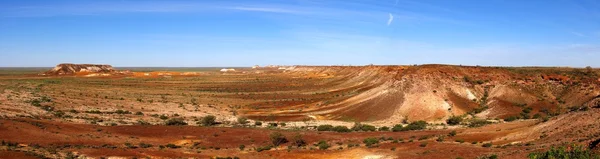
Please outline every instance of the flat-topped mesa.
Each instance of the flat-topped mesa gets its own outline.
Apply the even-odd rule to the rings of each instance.
[[[60,64],[55,67],[52,69],[42,74],[43,75],[75,75],[79,73],[113,73],[118,72],[110,65],[106,65],[86,64],[73,64],[63,63],[65,64]]]

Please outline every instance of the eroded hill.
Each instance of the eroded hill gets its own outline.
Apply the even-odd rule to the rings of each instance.
[[[398,123],[403,120],[445,121],[448,117],[468,114],[472,114],[482,118],[506,118],[514,116],[519,116],[523,109],[530,109],[530,116],[538,114],[542,117],[546,114],[560,112],[574,106],[585,106],[590,107],[597,106],[600,93],[598,76],[594,70],[559,68],[507,68],[485,67],[468,67],[441,65],[425,65],[421,66],[376,66],[354,67],[295,67],[289,74],[309,77],[334,78],[338,80],[327,83],[328,93],[335,92],[335,96],[326,100],[294,106],[273,108],[279,110],[287,108],[299,108],[295,110],[279,111],[271,109],[261,109],[247,112],[252,116],[296,116],[295,120],[303,116],[312,118],[354,121],[371,121],[379,123]],[[305,94],[318,94],[322,92],[307,92]],[[304,106],[301,112],[297,110]]]

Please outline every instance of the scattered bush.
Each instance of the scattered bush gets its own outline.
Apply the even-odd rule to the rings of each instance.
[[[326,141],[322,140],[320,141],[316,144],[317,148],[318,146],[320,150],[325,150],[329,148],[330,147],[331,147]]]
[[[504,121],[509,122],[510,122],[514,121],[518,119],[519,118],[515,116],[511,116],[506,118],[505,117]]]
[[[118,114],[133,114],[129,111],[125,110],[119,110],[121,109],[117,110],[113,113]]]
[[[379,131],[388,131],[391,129],[389,127],[385,126],[381,127],[380,126]]]
[[[317,131],[331,131],[333,128],[333,126],[331,125],[320,125],[317,127]]]
[[[333,131],[342,133],[345,132],[351,132],[351,131],[348,127],[344,126],[336,126],[331,130]]]
[[[529,154],[528,157],[531,159],[570,159],[568,158],[575,159],[600,159],[600,155],[596,154],[592,151],[581,146],[576,145],[572,145],[568,147],[566,147],[562,146],[557,148],[553,147],[549,150],[545,152],[534,152]]]
[[[413,122],[409,124],[405,127],[404,127],[402,131],[418,130],[422,130],[426,128],[427,126],[427,122],[423,121],[417,121]]]
[[[242,151],[245,149],[245,145],[241,144],[243,145],[239,145],[239,149]]]
[[[142,112],[139,111],[134,114],[136,115],[140,115],[138,116],[144,115]]]
[[[148,148],[153,147],[153,145],[145,143],[139,143],[139,147],[144,148]]]
[[[288,141],[282,133],[278,132],[274,132],[270,134],[270,139],[272,143],[274,146],[278,146],[282,144],[287,143]]]
[[[456,136],[457,134],[458,133],[454,130],[450,132],[448,136]]]
[[[297,147],[302,147],[307,145],[306,141],[304,140],[300,134],[296,134],[293,139],[292,145],[293,145]]]
[[[237,123],[243,125],[245,125],[249,123],[248,119],[244,117],[239,117],[241,118],[237,118]]]
[[[446,120],[446,123],[449,125],[456,125],[460,124],[463,120],[464,119],[460,116],[452,116]]]
[[[428,144],[427,142],[423,142],[418,146],[422,147],[426,147]]]
[[[363,143],[368,147],[372,147],[374,145],[379,144],[379,140],[375,138],[367,138],[363,140]]]
[[[258,121],[256,121],[255,124],[257,126],[262,126],[262,122]]]
[[[477,157],[477,159],[498,159],[498,156],[494,154],[490,155],[486,155]]]
[[[66,114],[64,112],[59,110],[60,111],[56,111],[52,114],[56,117],[59,117],[60,118],[64,116]]]
[[[486,143],[482,145],[482,147],[486,147],[487,148],[492,146],[492,143]]]
[[[163,120],[169,119],[168,118],[168,116],[167,116],[163,114],[162,116],[161,114],[159,118]]]
[[[181,146],[178,146],[174,144],[167,144],[165,147],[174,149],[181,148]]]
[[[475,119],[471,121],[468,126],[473,128],[474,127],[480,127],[485,125],[490,124],[490,122],[486,120],[482,119]]]
[[[260,147],[256,148],[256,151],[259,152],[268,150],[272,149],[272,146],[270,145],[262,147]]]
[[[395,125],[392,129],[393,132],[396,132],[403,131],[403,125],[399,124]]]
[[[362,124],[358,122],[356,122],[352,128],[353,131],[375,131],[378,129],[374,126],[365,124]]]
[[[179,126],[188,125],[184,120],[183,118],[172,118],[168,120],[164,123],[167,125],[172,126]]]
[[[201,125],[204,126],[211,126],[216,124],[216,117],[212,115],[208,115],[204,117],[203,117],[200,122]]]
[[[443,142],[445,137],[444,136],[440,136],[435,140],[438,142]]]

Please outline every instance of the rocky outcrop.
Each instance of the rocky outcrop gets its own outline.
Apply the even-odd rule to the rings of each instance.
[[[113,73],[118,72],[110,65],[105,65],[85,64],[60,64],[58,65],[52,69],[42,74],[43,75],[75,75],[81,73]]]

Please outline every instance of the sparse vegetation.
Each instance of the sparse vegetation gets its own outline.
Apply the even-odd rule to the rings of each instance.
[[[282,133],[278,132],[274,132],[269,135],[271,142],[274,146],[278,146],[282,144],[287,143],[288,141],[285,136]]]
[[[211,126],[216,124],[216,117],[212,115],[208,115],[204,117],[200,120],[200,124],[203,126]]]
[[[461,123],[463,119],[461,116],[452,116],[446,120],[446,123],[449,125],[457,125],[461,124]]]
[[[581,146],[577,145],[571,145],[567,147],[566,146],[556,147],[551,147],[550,150],[543,152],[534,152],[529,154],[527,158],[534,159],[600,159],[600,155],[595,153],[592,151]]]
[[[325,150],[331,147],[326,141],[322,140],[318,142],[315,146],[316,146],[321,150]]]
[[[183,118],[172,118],[168,120],[165,123],[165,125],[174,126],[179,126],[188,125]]]
[[[363,143],[368,147],[372,147],[377,144],[379,144],[379,140],[376,138],[367,138],[363,140]]]

